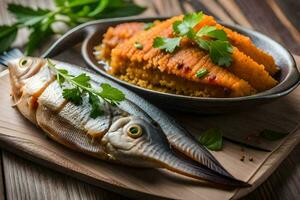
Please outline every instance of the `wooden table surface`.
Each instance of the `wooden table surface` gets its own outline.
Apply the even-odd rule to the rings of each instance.
[[[257,30],[272,37],[289,49],[292,53],[300,55],[300,0],[151,0],[136,0],[137,3],[148,7],[147,11],[142,14],[145,16],[172,15],[201,10],[219,19],[227,22],[234,23]],[[128,198],[85,183],[65,175],[35,164],[6,151],[0,149],[0,199],[89,199],[108,199],[115,200]],[[300,199],[300,145],[298,145],[292,153],[283,162],[275,172],[271,175],[269,179],[253,192],[244,198],[248,200],[255,199]],[[53,7],[52,0],[1,0],[0,7],[0,24],[11,23],[12,19],[8,14],[6,8],[6,3],[9,2],[21,3],[27,5],[45,7]],[[20,46],[24,44],[28,35],[25,30],[21,32],[15,45]]]

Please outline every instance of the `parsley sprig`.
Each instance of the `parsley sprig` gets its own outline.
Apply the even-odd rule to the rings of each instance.
[[[153,47],[162,49],[167,52],[171,53],[180,46],[180,42],[182,38],[186,37],[192,40],[201,48],[209,52],[210,57],[214,63],[218,65],[227,67],[231,65],[232,61],[232,53],[233,49],[227,38],[227,34],[222,30],[217,29],[215,26],[205,26],[201,28],[198,32],[195,32],[194,27],[203,19],[204,15],[201,11],[198,13],[191,13],[184,16],[183,20],[173,22],[173,30],[176,37],[170,38],[156,37],[153,42]]]
[[[9,49],[16,38],[18,30],[25,28],[30,30],[30,35],[25,50],[26,55],[32,54],[34,50],[38,47],[51,36],[55,34],[60,34],[67,29],[88,21],[103,18],[118,17],[129,16],[139,14],[145,10],[145,8],[137,5],[131,0],[54,0],[56,6],[53,10],[37,8],[37,9],[16,4],[9,3],[7,8],[10,13],[14,15],[16,19],[16,24],[0,26],[0,53]]]
[[[51,69],[56,73],[56,78],[59,84],[63,89],[62,95],[66,99],[70,101],[76,105],[81,105],[83,101],[83,97],[87,95],[89,99],[89,102],[91,106],[91,111],[90,115],[93,119],[103,114],[103,111],[101,107],[103,101],[107,102],[113,105],[117,105],[117,104],[125,99],[124,93],[116,88],[113,87],[106,83],[100,84],[100,89],[95,89],[91,86],[90,81],[90,77],[84,73],[77,76],[74,76],[68,73],[68,71],[64,69],[58,69],[55,64],[53,64],[48,58],[48,64]]]

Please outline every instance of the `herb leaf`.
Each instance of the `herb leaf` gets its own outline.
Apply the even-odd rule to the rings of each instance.
[[[216,151],[221,150],[223,146],[223,140],[221,130],[217,128],[211,128],[204,132],[200,135],[199,140],[200,144],[204,145],[207,148],[211,150]]]
[[[143,45],[139,42],[135,42],[134,44],[135,48],[139,49],[143,49]]]
[[[261,132],[260,132],[259,136],[260,136],[265,139],[271,141],[275,141],[283,138],[289,134],[280,132],[267,129],[266,129],[264,130]]]
[[[82,103],[82,98],[80,89],[76,87],[72,88],[69,88],[63,89],[63,93],[62,93],[64,98],[70,101],[76,105],[81,105]]]
[[[167,52],[172,53],[176,48],[180,46],[181,37],[169,38],[156,37],[153,42],[153,47],[155,48],[159,48],[165,50]]]
[[[176,36],[180,36],[178,40],[180,41],[182,37],[186,37],[190,39],[197,44],[201,48],[209,52],[210,57],[212,62],[220,66],[225,66],[227,67],[231,65],[232,61],[232,55],[233,49],[232,45],[228,41],[227,35],[224,30],[220,30],[213,26],[205,26],[200,29],[196,34],[194,28],[203,18],[203,13],[201,12],[199,13],[193,13],[185,15],[182,21],[175,21],[173,24],[173,30]],[[175,48],[179,46],[179,43],[176,44],[174,40],[168,40],[169,38],[163,38],[157,37],[153,42],[153,47],[163,49],[167,52],[173,52]]]
[[[91,106],[91,111],[90,115],[93,119],[103,114],[103,112],[101,109],[101,101],[105,101],[113,105],[117,104],[121,101],[125,99],[125,95],[118,89],[113,87],[106,83],[103,83],[100,85],[101,89],[99,90],[95,90],[90,83],[90,78],[87,74],[83,73],[77,76],[70,75],[67,70],[63,69],[58,69],[50,60],[46,60],[48,61],[48,65],[56,74],[57,80],[60,85],[63,89],[63,97],[76,105],[82,104],[83,96],[88,95],[89,99],[89,102]],[[64,82],[67,82],[69,87],[65,88]]]
[[[181,36],[183,36],[187,34],[191,29],[186,24],[181,21],[175,21],[173,24],[173,29],[175,33]]]
[[[101,110],[101,103],[99,97],[97,97],[97,96],[93,94],[89,94],[89,102],[92,108],[90,114],[90,116],[94,119],[103,114],[103,110]]]
[[[222,30],[218,30],[216,27],[212,26],[205,26],[199,30],[196,35],[199,37],[201,37],[205,36],[220,40],[225,41],[229,40],[227,38],[227,37],[226,33]]]
[[[97,15],[103,11],[106,7],[109,2],[108,0],[101,0],[98,4],[96,8],[91,12],[88,14],[88,16],[93,17]]]
[[[173,29],[176,34],[181,36],[185,36],[186,35],[187,37],[192,39],[194,37],[195,33],[193,29],[203,18],[204,14],[201,12],[197,13],[192,13],[185,15],[182,21],[175,21],[173,24]]]
[[[152,22],[148,23],[147,22],[144,26],[144,30],[148,30],[154,26],[154,23]]]
[[[17,30],[16,26],[10,26],[12,27],[6,26],[0,26],[0,52],[6,51],[11,45],[15,39],[17,35]]]
[[[198,24],[203,18],[204,16],[203,12],[200,12],[196,13],[190,13],[184,16],[183,21],[188,27],[192,28]]]
[[[43,40],[50,37],[53,33],[53,31],[51,29],[47,28],[43,31],[37,28],[33,29],[29,37],[29,39],[26,46],[24,54],[27,55],[28,55],[32,54],[35,49],[41,44]]]
[[[205,76],[209,73],[207,69],[201,69],[196,72],[196,77],[201,78]]]
[[[103,83],[99,86],[103,89],[101,91],[96,94],[98,94],[103,98],[113,102],[117,102],[121,101],[125,99],[125,97],[124,93],[117,89],[106,83]]]
[[[13,4],[8,4],[8,10],[12,13],[14,14],[17,19],[18,23],[21,23],[27,26],[32,26],[40,22],[44,19],[47,18],[47,14],[51,12],[50,10],[40,9],[36,9],[36,10],[29,7],[25,7],[21,5]]]
[[[230,66],[232,62],[232,58],[231,56],[233,49],[230,43],[226,41],[216,40],[214,41],[210,41],[209,43],[210,45],[209,50],[209,54],[213,62],[217,64],[217,65],[229,67]]]
[[[17,30],[24,28],[28,28],[31,33],[25,49],[25,54],[30,54],[48,38],[52,35],[58,33],[52,29],[52,24],[56,22],[64,23],[66,25],[71,28],[81,23],[96,19],[110,17],[117,17],[134,15],[139,14],[145,10],[145,8],[137,5],[131,0],[112,0],[114,1],[105,0],[55,0],[56,8],[53,10],[27,7],[12,3],[8,5],[8,9],[15,17],[17,22],[10,26],[0,26],[0,53],[8,49],[16,38]]]
[[[78,84],[78,85],[86,87],[91,87],[90,82],[89,84],[90,78],[91,77],[87,76],[84,72],[83,74],[81,74],[71,79]]]

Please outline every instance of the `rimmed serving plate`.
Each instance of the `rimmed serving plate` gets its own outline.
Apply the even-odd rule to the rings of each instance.
[[[202,113],[208,113],[210,114],[237,111],[266,103],[279,98],[288,94],[292,91],[299,85],[300,77],[296,64],[290,52],[281,45],[267,36],[260,33],[237,25],[233,25],[221,22],[221,24],[250,37],[256,46],[271,54],[274,58],[276,63],[280,68],[281,72],[278,77],[279,84],[272,89],[250,96],[230,98],[212,98],[194,97],[167,93],[146,89],[121,80],[107,73],[104,67],[95,59],[94,52],[94,47],[100,44],[102,39],[102,35],[106,32],[107,28],[121,23],[137,21],[140,22],[150,22],[156,20],[162,20],[167,18],[165,17],[152,17],[142,18],[131,17],[127,18],[120,18],[100,20],[89,22],[81,25],[69,31],[50,47],[43,57],[51,57],[56,55],[62,51],[83,41],[81,50],[83,58],[88,65],[97,72],[128,88],[156,104],[165,108],[180,110],[185,112]]]

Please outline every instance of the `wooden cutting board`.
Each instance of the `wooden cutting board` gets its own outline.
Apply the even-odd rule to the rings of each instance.
[[[272,153],[243,147],[225,140],[223,150],[218,152],[212,152],[224,167],[237,178],[251,183],[252,187],[244,189],[228,190],[223,190],[210,187],[198,181],[175,174],[162,169],[148,169],[132,168],[108,163],[68,149],[61,145],[54,142],[46,137],[41,130],[36,127],[24,118],[15,108],[11,107],[10,89],[7,71],[0,73],[0,145],[10,151],[34,161],[45,166],[65,173],[87,182],[124,195],[142,199],[155,197],[160,198],[209,200],[220,199],[232,199],[241,197],[252,191],[268,177],[300,141],[300,131],[299,127],[300,111],[300,87],[289,95],[276,101],[249,111],[238,113],[224,115],[210,116],[198,116],[173,112],[171,114],[196,137],[206,128],[218,126],[223,130],[224,134],[232,134],[245,139],[250,137],[265,128],[287,132],[290,134],[283,139],[274,143],[267,142],[259,139],[257,142],[262,143],[272,149]],[[245,159],[243,162],[239,159],[245,154]],[[249,161],[250,156],[255,160]]]

